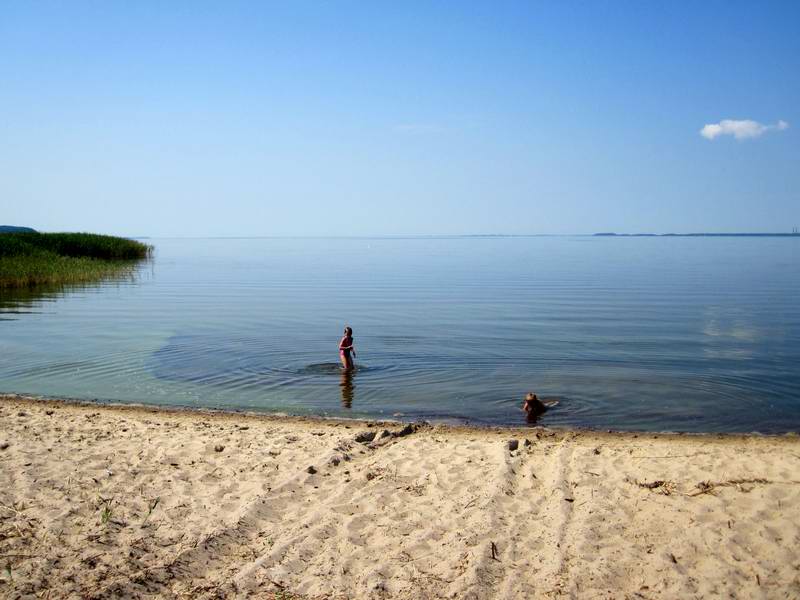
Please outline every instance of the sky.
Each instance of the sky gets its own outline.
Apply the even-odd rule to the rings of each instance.
[[[0,224],[31,226],[44,231],[89,231],[130,236],[287,236],[449,234],[556,234],[606,232],[789,231],[800,222],[800,2],[611,2],[201,2],[6,2],[0,3]]]

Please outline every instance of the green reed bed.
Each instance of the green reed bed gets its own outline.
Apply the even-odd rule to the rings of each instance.
[[[134,240],[102,235],[82,233],[0,233],[0,288],[14,288],[45,284],[78,283],[123,276],[132,271],[139,260],[149,258],[153,247]]]

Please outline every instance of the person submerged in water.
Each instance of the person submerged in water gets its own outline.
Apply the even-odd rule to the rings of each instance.
[[[354,367],[353,359],[356,355],[355,349],[353,344],[352,329],[350,326],[344,328],[344,335],[339,343],[340,358],[344,369],[348,370],[352,370]]]
[[[541,414],[542,414],[547,410],[549,406],[541,401],[535,393],[529,392],[525,397],[522,409],[526,414],[526,420],[531,423],[535,422]]]

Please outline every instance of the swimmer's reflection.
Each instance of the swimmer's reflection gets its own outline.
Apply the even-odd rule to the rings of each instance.
[[[354,395],[354,388],[353,379],[355,371],[352,369],[343,369],[342,371],[340,384],[341,390],[342,403],[343,407],[349,409],[351,408]]]

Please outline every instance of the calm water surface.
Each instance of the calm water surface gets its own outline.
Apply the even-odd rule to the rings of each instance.
[[[525,238],[298,239],[155,239],[156,259],[142,267],[135,279],[64,290],[37,290],[21,295],[0,291],[0,391],[107,400],[343,416],[395,417],[497,424],[525,424],[520,408],[523,393],[532,390],[559,403],[539,422],[544,425],[646,430],[780,432],[800,429],[800,238],[635,238],[535,237]],[[336,366],[338,341],[345,323],[353,327],[360,369],[348,378]]]

